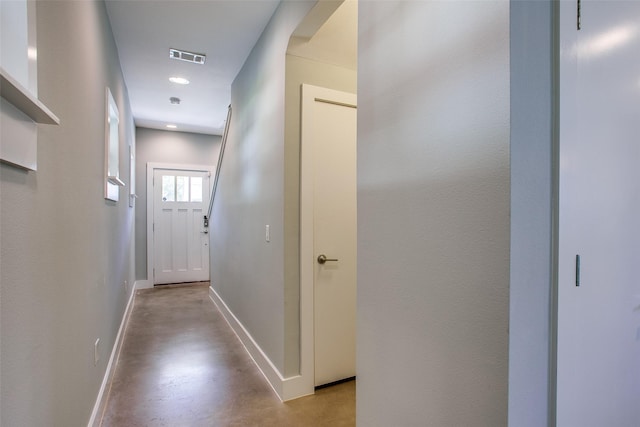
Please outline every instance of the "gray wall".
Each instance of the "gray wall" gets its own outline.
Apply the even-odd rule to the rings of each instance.
[[[115,203],[104,200],[105,85],[111,88],[121,114],[120,145],[121,176],[128,185],[128,144],[134,140],[134,127],[116,50],[103,2],[37,2],[39,98],[61,119],[61,126],[38,126],[38,172],[29,172],[0,164],[0,235],[1,346],[0,351],[0,425],[5,426],[79,426],[87,424],[100,386],[134,278],[133,259],[134,214],[127,201],[128,186],[120,190],[121,202]],[[101,358],[96,367],[93,362],[94,342],[100,339]]]
[[[138,196],[136,202],[135,225],[135,253],[136,265],[135,270],[136,280],[147,280],[147,273],[147,166],[147,162],[176,164],[207,165],[216,166],[217,164],[221,140],[220,136],[150,129],[137,127],[136,132],[136,192]]]
[[[211,270],[212,286],[252,336],[281,374],[286,375],[297,370],[297,360],[285,362],[284,210],[285,94],[285,54],[291,34],[312,6],[313,2],[282,2],[240,71],[232,86],[232,100],[233,114],[211,222]],[[270,224],[271,242],[265,242],[265,227]]]
[[[498,1],[475,2],[359,2],[358,113],[358,313],[357,372],[358,382],[357,421],[359,426],[503,426],[507,424],[510,211],[509,128],[509,2]]]
[[[527,427],[545,426],[550,413],[548,398],[550,371],[550,302],[552,278],[553,176],[553,118],[556,113],[554,95],[554,76],[553,37],[553,2],[546,0],[533,1],[512,1],[510,15],[511,41],[511,233],[509,387],[509,425]]]

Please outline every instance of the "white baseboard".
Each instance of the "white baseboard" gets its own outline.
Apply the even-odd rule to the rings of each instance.
[[[279,371],[242,324],[232,312],[213,287],[209,287],[209,294],[210,298],[217,307],[231,328],[235,333],[255,363],[279,398],[283,401],[291,400],[300,397],[314,393],[313,385],[309,386],[309,381],[306,381],[299,375],[292,377],[284,378]]]
[[[153,282],[154,281],[148,280],[136,280],[135,283],[135,289],[145,289],[152,288],[154,287]]]
[[[305,396],[311,395],[315,393],[315,389],[313,381],[313,378],[304,378],[301,374],[296,376],[290,377],[284,379],[283,388],[283,393],[282,400],[285,401],[296,399]]]
[[[124,337],[124,333],[134,304],[133,303],[138,285],[139,281],[136,281],[129,297],[114,344],[97,397],[90,419],[88,423],[88,427],[100,426],[102,414],[104,409],[106,394],[107,388],[111,383],[117,361]]]

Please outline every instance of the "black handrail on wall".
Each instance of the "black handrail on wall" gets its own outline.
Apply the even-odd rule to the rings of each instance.
[[[228,135],[231,117],[232,113],[232,108],[229,104],[227,117],[223,133],[219,156],[215,173],[215,176],[208,210],[208,214],[205,218],[205,224],[209,225],[208,224],[211,217],[213,205],[214,201],[220,173],[223,158]]]

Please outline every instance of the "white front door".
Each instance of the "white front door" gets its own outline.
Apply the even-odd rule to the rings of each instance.
[[[356,219],[356,95],[320,88],[304,86],[305,93],[312,90],[314,102],[305,108],[312,108],[312,123],[304,123],[311,126],[312,139],[310,146],[313,162],[313,252],[314,274],[314,356],[315,386],[323,385],[355,376],[356,296]]]
[[[209,246],[208,229],[203,225],[209,202],[209,171],[201,171],[162,169],[154,169],[153,178],[153,218],[154,284],[183,283],[209,280]]]

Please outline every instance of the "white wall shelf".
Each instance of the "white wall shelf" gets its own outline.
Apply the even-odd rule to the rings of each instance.
[[[42,124],[59,125],[61,120],[17,81],[13,78],[0,66],[0,93],[1,97],[8,101],[32,119],[34,122]]]

